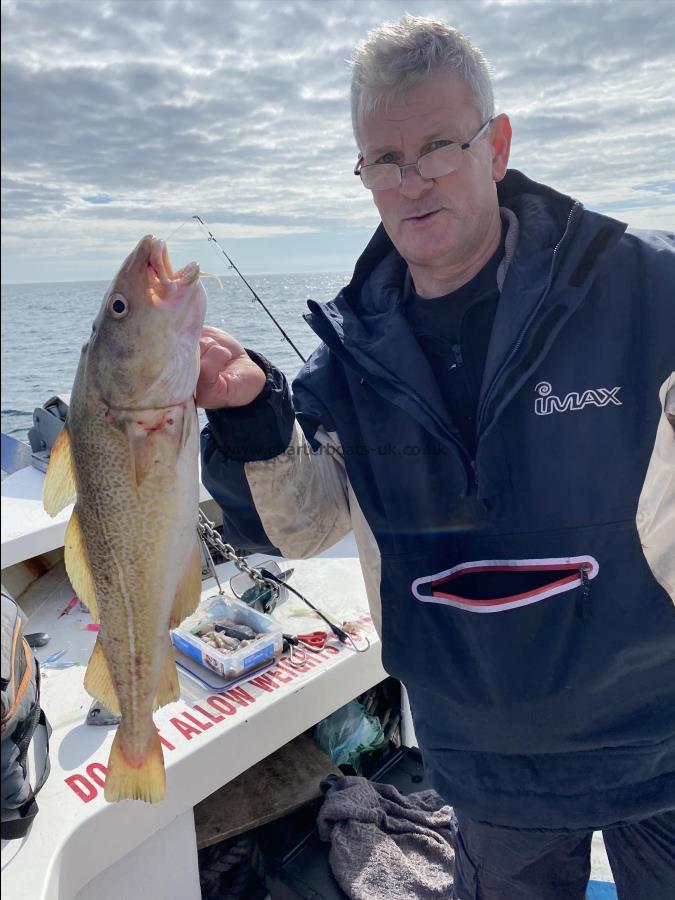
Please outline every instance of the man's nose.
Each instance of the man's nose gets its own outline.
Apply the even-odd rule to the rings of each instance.
[[[418,172],[416,165],[407,165],[401,169],[401,179],[400,192],[406,197],[410,199],[417,199],[425,193],[432,187],[433,179],[424,179]]]

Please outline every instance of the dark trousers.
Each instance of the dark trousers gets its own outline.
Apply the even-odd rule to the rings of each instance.
[[[454,900],[584,900],[590,873],[590,855],[592,832],[559,833],[515,830],[481,824],[464,816],[456,809]],[[635,823],[614,826],[603,831],[604,842],[620,900],[675,900],[675,811],[669,811]]]

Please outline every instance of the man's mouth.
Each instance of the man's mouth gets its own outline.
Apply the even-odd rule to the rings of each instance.
[[[420,223],[425,222],[429,220],[439,212],[440,210],[437,209],[432,211],[411,216],[405,217],[403,221],[407,221],[415,223]]]

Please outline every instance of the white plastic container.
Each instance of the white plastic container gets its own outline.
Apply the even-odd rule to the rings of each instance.
[[[270,663],[283,653],[283,635],[281,627],[270,617],[234,599],[208,598],[192,616],[171,632],[172,642],[180,651],[225,679],[235,680]],[[260,635],[234,651],[219,650],[206,643],[190,630],[200,622],[219,621],[248,626]]]

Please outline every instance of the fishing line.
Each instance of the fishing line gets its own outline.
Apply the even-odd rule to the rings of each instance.
[[[164,240],[166,244],[181,228],[182,228],[189,222],[191,221],[191,217],[187,219],[173,230]]]
[[[228,262],[229,267],[233,269],[249,290],[253,296],[254,300],[258,302],[262,308],[304,364],[307,360],[301,353],[281,325],[267,307],[243,275],[230,257],[220,245],[215,237],[200,216],[193,214],[192,219],[196,220],[206,233],[208,237],[208,241],[214,244]]]
[[[229,256],[220,245],[215,237],[202,218],[198,215],[193,215],[187,219],[173,230],[165,239],[167,243],[172,237],[190,221],[196,220],[206,233],[208,242],[214,244],[227,261],[229,268],[233,269],[252,294],[255,301],[257,301],[301,360],[303,363],[307,360],[301,353],[283,328],[258,295]],[[222,284],[218,276],[205,272],[201,275],[217,278],[222,290]]]
[[[303,601],[317,615],[328,625],[332,632],[342,644],[350,645],[353,650],[358,653],[366,652],[370,647],[370,641],[366,634],[361,635],[366,642],[366,646],[361,648],[357,646],[351,634],[330,620],[327,615],[320,610],[302,594],[277,575],[271,572],[268,569],[260,567],[260,572],[264,577],[282,586]]]

